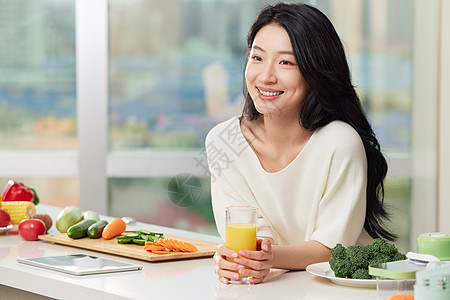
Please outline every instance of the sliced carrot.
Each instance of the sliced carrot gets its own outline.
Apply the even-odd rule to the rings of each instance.
[[[165,240],[160,239],[162,240],[159,240],[159,244],[163,246],[168,250],[171,250],[171,247],[170,247],[168,242],[164,239]]]
[[[160,254],[166,254],[174,252],[172,251],[187,252],[194,252],[199,251],[197,247],[191,243],[182,241],[175,239],[165,238],[167,239],[160,239],[155,242],[150,242],[148,241],[145,243],[144,250],[149,251],[153,253]]]
[[[170,254],[171,252],[172,251],[162,250],[156,250],[152,251],[152,253],[159,254]]]
[[[177,251],[183,252],[183,250],[180,246],[178,242],[179,241],[175,239],[171,239],[171,241],[170,241],[172,245],[175,249]]]
[[[159,245],[164,246],[162,247],[166,247],[165,248],[170,250],[167,244],[165,239],[162,239],[158,240]]]
[[[160,244],[162,241],[163,245],[164,246],[169,250],[174,250],[174,248],[171,244],[170,241],[169,241],[167,239],[161,240],[160,239]]]
[[[414,296],[413,295],[403,294],[398,294],[400,295],[395,295],[388,298],[387,300],[414,300]]]
[[[194,245],[188,242],[181,242],[185,248],[186,247],[189,251],[187,252],[194,252],[198,251],[198,248]]]
[[[165,250],[165,247],[156,245],[147,245],[143,247],[145,248],[143,249],[153,251],[155,250],[160,251]]]
[[[190,250],[186,245],[185,246],[183,241],[179,241],[177,242],[181,245],[180,246],[183,250],[183,252],[190,252]]]
[[[183,245],[181,241],[177,240],[174,240],[174,241],[177,245],[180,250],[180,251],[184,252],[188,252],[188,249]]]
[[[151,245],[160,246],[160,244],[156,242],[146,241],[145,244],[145,246]]]
[[[126,223],[120,218],[116,218],[111,221],[111,222],[107,224],[102,233],[102,235],[103,239],[108,240],[113,238],[121,234],[126,231]]]
[[[158,244],[166,249],[166,248],[170,250],[166,244],[164,240],[160,239],[159,241],[158,239]]]
[[[183,251],[179,249],[175,243],[175,240],[173,239],[168,239],[168,242],[171,247],[171,250],[179,251]]]

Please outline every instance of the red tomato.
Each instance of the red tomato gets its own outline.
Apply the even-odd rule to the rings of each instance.
[[[10,215],[5,210],[1,209],[0,210],[0,227],[5,227],[9,225],[10,225]]]
[[[46,230],[45,224],[42,220],[38,219],[25,219],[20,222],[18,229],[18,231],[20,235],[24,240],[33,241],[39,240],[37,236],[45,234]]]

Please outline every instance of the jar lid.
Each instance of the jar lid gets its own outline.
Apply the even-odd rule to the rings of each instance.
[[[423,254],[429,254],[435,256],[442,261],[450,260],[450,233],[435,232],[420,234],[417,240],[417,252]]]

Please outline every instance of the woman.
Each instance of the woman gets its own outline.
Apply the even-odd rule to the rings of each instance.
[[[380,146],[362,110],[360,102],[352,84],[343,46],[332,24],[322,12],[308,5],[280,3],[263,9],[250,29],[247,40],[249,52],[245,74],[247,92],[242,116],[233,118],[212,128],[206,139],[206,148],[212,183],[212,204],[219,233],[224,237],[225,223],[225,207],[232,205],[250,205],[258,208],[258,251],[240,251],[239,255],[222,244],[218,248],[214,258],[215,271],[223,283],[242,275],[249,276],[249,283],[261,283],[272,267],[294,270],[304,269],[309,264],[330,260],[330,249],[340,242],[345,246],[353,244],[369,244],[372,238],[380,237],[392,240],[395,236],[382,227],[382,220],[388,218],[383,203],[384,194],[383,181],[387,172],[387,163],[380,151]],[[234,262],[226,261],[227,257],[236,258]]]

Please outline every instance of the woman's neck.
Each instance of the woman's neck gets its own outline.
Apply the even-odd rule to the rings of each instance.
[[[263,169],[270,173],[282,170],[287,166],[297,157],[309,140],[313,133],[310,131],[300,126],[298,120],[293,119],[268,117],[260,116],[256,121],[245,121],[240,125],[244,136],[258,158]]]
[[[299,124],[299,120],[295,118],[277,117],[271,116],[262,116],[261,121],[261,126],[264,132],[264,136],[267,142],[271,144],[276,147],[283,147],[291,145],[297,145],[302,144],[309,139],[312,133],[308,130],[304,128]]]

